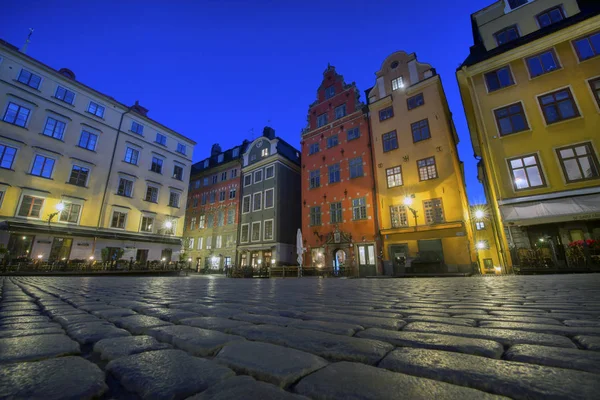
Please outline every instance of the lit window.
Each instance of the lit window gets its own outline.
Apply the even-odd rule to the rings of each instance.
[[[58,220],[61,222],[73,223],[77,223],[79,219],[80,209],[81,211],[81,205],[77,204],[69,203],[64,205],[64,209],[60,212]]]
[[[405,205],[396,205],[394,206],[390,206],[390,215],[392,228],[396,228],[405,227],[409,226],[408,221],[408,217]]]
[[[426,223],[429,224],[444,223],[444,218],[442,204],[442,199],[432,199],[424,201],[424,207]]]
[[[516,190],[521,190],[545,186],[545,183],[543,175],[541,171],[540,164],[537,154],[532,154],[526,156],[510,159],[508,161],[514,188]]]
[[[397,166],[392,168],[386,169],[387,186],[390,188],[401,186],[403,185],[402,176],[401,166]]]
[[[433,179],[438,178],[436,165],[434,156],[429,158],[418,160],[417,163],[419,174],[420,181]]]
[[[261,149],[261,157],[267,157],[269,154],[269,149],[268,147]]]
[[[403,81],[403,77],[399,77],[394,79],[391,81],[393,91],[397,90],[403,87],[404,86]]]
[[[485,223],[482,221],[477,221],[475,225],[476,225],[476,230],[484,230],[485,228]]]

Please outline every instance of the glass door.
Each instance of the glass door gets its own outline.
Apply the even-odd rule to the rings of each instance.
[[[375,276],[376,274],[375,246],[371,244],[365,245],[358,245],[359,276],[361,277],[370,276]]]
[[[51,262],[66,260],[68,259],[70,254],[72,243],[72,238],[55,237],[52,243],[48,261]]]

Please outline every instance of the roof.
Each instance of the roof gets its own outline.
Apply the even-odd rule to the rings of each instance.
[[[278,141],[278,153],[280,154],[294,163],[300,165],[301,159],[301,152],[293,146],[281,138],[279,137],[274,138]]]
[[[211,170],[217,167],[242,158],[242,155],[246,150],[249,144],[248,140],[244,140],[241,144],[220,152],[202,160],[192,165],[191,170],[191,176],[197,175],[203,172]],[[233,149],[239,148],[238,156],[233,157]],[[224,154],[223,161],[218,162],[218,157],[220,154]],[[208,167],[204,167],[205,160],[209,160],[209,164]]]
[[[67,77],[54,68],[26,54],[19,51],[18,47],[15,46],[0,38],[0,45],[14,52],[16,52],[22,57],[26,58],[35,63],[51,71],[63,80]],[[137,111],[135,109],[136,104],[129,106],[120,102],[114,98],[76,80],[72,79],[73,82],[113,103],[115,103],[126,109],[132,108],[133,111]],[[179,133],[159,122],[154,120],[146,115],[136,112],[136,115],[147,120],[152,123],[178,136],[187,140],[194,145],[198,144],[195,141]]]
[[[596,0],[577,0],[580,8],[580,12],[559,22],[538,30],[512,41],[488,51],[485,47],[479,34],[479,30],[474,16],[476,13],[471,15],[471,20],[474,42],[475,43],[470,49],[470,54],[465,60],[457,69],[458,71],[463,67],[468,67],[476,64],[534,41],[540,38],[563,29],[600,14],[600,1]]]

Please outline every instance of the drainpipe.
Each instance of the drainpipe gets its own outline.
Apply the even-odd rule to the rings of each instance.
[[[119,137],[121,132],[122,124],[125,115],[131,112],[133,106],[130,106],[121,116],[113,149],[108,171],[106,183],[104,188],[102,200],[96,230],[98,232],[105,210],[104,206],[106,198],[112,170],[114,164],[115,156],[118,144]],[[97,241],[97,235],[95,235],[93,245],[92,254],[95,254],[96,245]]]
[[[372,132],[370,118],[370,110],[367,108],[366,118],[367,122],[369,137],[369,144],[371,156],[373,176],[373,187],[372,185],[373,203],[374,220],[375,228],[375,239],[377,244],[377,238],[379,238],[379,242],[381,247],[379,250],[381,253],[383,255],[383,239],[381,238],[378,215],[378,210],[379,202],[377,196],[378,190],[377,190],[376,167],[373,147],[372,136]],[[384,273],[383,260],[383,256],[379,259],[378,253],[376,253],[376,258],[381,264],[381,275],[385,274]],[[377,260],[376,262],[376,269],[377,267]]]

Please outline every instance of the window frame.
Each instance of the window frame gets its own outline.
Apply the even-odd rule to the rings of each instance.
[[[326,112],[317,116],[316,119],[317,128],[323,127],[329,123],[328,118],[328,113]]]
[[[348,142],[354,140],[358,139],[361,137],[360,128],[358,127],[352,127],[346,131],[347,139]],[[357,136],[354,136],[350,137],[351,132],[353,132],[355,131],[357,132]]]
[[[99,135],[89,131],[82,129],[80,135],[77,146],[83,149],[84,149],[95,152],[98,143],[98,139]],[[87,141],[85,142],[86,146],[82,146],[82,141],[84,134],[84,133],[88,135],[87,137]],[[92,137],[94,137],[94,144],[93,148],[89,148],[89,144]]]
[[[399,76],[391,80],[391,85],[392,91],[395,91],[400,89],[404,87],[404,85],[403,76]]]
[[[416,143],[430,139],[431,139],[431,129],[428,120],[428,118],[427,118],[411,123],[411,131],[413,142],[414,143]],[[415,133],[415,128],[419,133],[419,138],[420,139],[416,140]],[[426,128],[427,132],[427,137],[423,136],[423,132]],[[423,122],[425,122],[425,125],[422,125]]]
[[[343,210],[342,203],[343,202],[340,201],[336,202],[331,202],[330,205],[330,222],[333,224],[338,223],[342,223],[343,221]],[[333,205],[336,205],[335,209],[334,209]]]
[[[2,121],[10,124],[16,126],[27,129],[28,123],[31,117],[32,109],[25,107],[18,103],[9,100],[5,109],[4,115],[3,116]],[[7,120],[8,113],[11,105],[17,106],[17,111],[15,112],[14,119],[11,121]],[[27,113],[25,117],[23,125],[17,123],[19,120],[19,115],[21,115],[21,110],[26,110]]]
[[[555,152],[565,180],[566,184],[576,183],[586,181],[591,181],[600,179],[600,164],[594,147],[592,141],[588,141],[555,148]],[[572,149],[574,156],[566,158],[566,160],[575,159],[581,173],[582,178],[578,179],[570,179],[564,162],[565,158],[561,157],[560,150]],[[579,161],[579,159],[583,157],[577,155],[575,148],[585,146],[588,153],[586,153],[591,165],[596,169],[596,176],[588,178],[584,177],[583,170]]]
[[[72,224],[79,224],[82,209],[82,205],[78,203],[68,202],[62,202],[65,206],[64,208],[58,215],[57,221],[61,223]],[[78,207],[76,216],[75,221],[71,221],[70,218],[72,215],[73,207]],[[66,215],[66,220],[63,220],[63,215]]]
[[[20,83],[39,91],[43,80],[43,77],[27,69],[23,68],[22,67],[16,80]],[[25,72],[29,74],[29,80],[28,78],[26,83],[21,78],[22,74],[23,76],[23,72]],[[35,86],[31,84],[31,80],[36,76],[39,80],[37,84]]]
[[[260,191],[252,194],[252,212],[262,211],[262,195],[263,193]],[[259,197],[259,198],[257,202],[257,197]],[[258,205],[258,209],[257,207]]]
[[[503,28],[493,34],[493,36],[496,42],[496,45],[499,47],[506,44],[514,41],[520,38],[520,32],[518,26],[518,24],[514,24]],[[498,36],[504,33],[511,31],[511,29],[515,31],[517,35],[516,38],[500,43]]]
[[[237,190],[236,188],[233,188],[229,190],[229,197],[227,198],[231,199],[235,199],[236,198]]]
[[[477,231],[486,230],[486,226],[484,221],[475,221],[475,227]]]
[[[339,120],[339,119],[343,118],[348,115],[347,112],[347,108],[346,103],[344,103],[334,108],[334,112],[335,120]],[[338,111],[339,110],[342,112],[338,113]],[[342,114],[340,115],[338,117],[338,114]]]
[[[398,141],[397,132],[398,131],[395,130],[382,134],[381,139],[382,137],[382,148],[384,153],[385,153],[398,149]]]
[[[91,170],[90,168],[81,166],[81,165],[76,164],[72,164],[71,173],[70,171],[68,183],[76,186],[83,187],[87,187],[87,185],[89,178]],[[73,177],[73,173],[75,168],[79,168],[80,170],[76,177],[76,182],[79,182],[80,175],[82,170],[85,170],[85,179],[83,183],[84,184],[80,184],[72,182]]]
[[[33,159],[29,171],[30,175],[42,178],[49,179],[53,179],[53,175],[55,170],[56,163],[56,159],[46,155],[38,153],[34,153]],[[44,159],[40,170],[40,174],[33,173],[36,162],[39,157]],[[49,176],[44,176],[44,169],[46,168],[46,164],[50,159],[52,162],[51,168]]]
[[[530,153],[522,155],[508,158],[506,160],[512,187],[515,192],[519,192],[527,190],[533,190],[542,188],[547,187],[547,183],[544,172],[542,167],[541,160],[538,153]],[[523,160],[528,157],[532,157],[533,156],[536,161],[536,165],[538,169],[542,183],[541,185],[533,186],[530,185],[530,180],[529,175],[527,172],[525,164]],[[518,168],[524,170],[527,180],[529,186],[524,188],[518,188],[515,181],[516,179],[511,163],[511,161],[519,159],[522,161],[523,166]]]
[[[140,152],[139,150],[132,147],[126,146],[126,149],[124,157],[123,162],[133,165],[138,165]],[[131,154],[130,161],[127,161],[128,153],[131,150]],[[132,156],[136,155],[135,156],[135,157]]]
[[[394,117],[394,113],[393,106],[389,106],[380,110],[379,111],[379,121],[381,122],[390,119]]]
[[[44,209],[46,197],[38,196],[24,193],[20,196],[18,207],[17,206],[15,217],[33,219],[38,219],[38,220],[42,218],[42,212]],[[26,197],[28,197],[32,199],[27,215],[21,215],[21,210],[23,206],[23,202]],[[35,205],[36,200],[40,200],[42,202],[39,206],[39,211],[37,216],[32,216],[31,213]]]
[[[368,219],[367,206],[367,204],[366,197],[360,197],[358,198],[354,198],[351,200],[352,214],[352,220],[355,221],[364,220]],[[356,216],[356,212],[358,210],[359,215],[358,219]],[[355,204],[355,201],[358,201],[358,204]],[[363,215],[362,210],[363,212],[364,210],[364,218]],[[360,203],[364,202],[364,204]]]
[[[445,214],[443,205],[443,201],[442,197],[437,198],[427,199],[423,200],[423,208],[425,223],[428,225],[441,224],[446,222],[445,218]],[[430,208],[432,213],[434,213],[438,207],[434,207],[434,202],[439,200],[439,208],[441,211],[441,220],[437,220],[434,215],[433,219],[429,220],[427,212],[428,208],[427,203],[432,203]]]
[[[0,147],[4,147],[0,153],[0,168],[2,169],[13,170],[12,167],[19,151],[19,148],[10,146],[2,142],[0,142]],[[12,158],[10,159],[10,163],[9,167],[3,166],[4,160],[5,162],[6,153],[8,149],[14,150],[14,153],[12,153]]]
[[[86,112],[87,112],[93,115],[102,119],[104,118],[104,115],[106,110],[105,106],[102,105],[93,101],[90,101],[87,108],[86,107]],[[94,107],[94,111],[90,111],[93,109]]]
[[[274,188],[270,188],[265,190],[263,196],[264,206],[263,204],[263,209],[269,209],[274,208],[275,200],[275,193]],[[268,192],[272,192],[272,205],[270,206],[267,205],[267,194]]]
[[[349,168],[350,179],[354,179],[364,177],[364,163],[362,159],[362,156],[359,156],[348,160]],[[357,175],[353,176],[352,173],[352,169],[353,167],[357,167],[357,165],[352,165],[352,162],[357,161],[355,160],[360,160],[359,167],[360,165],[360,175]]]
[[[423,91],[422,92],[407,98],[407,108],[408,110],[412,110],[419,107],[424,105],[425,104]],[[411,100],[419,98],[419,96],[422,100],[422,102],[413,106],[411,106]]]
[[[272,165],[265,167],[265,174],[264,180],[271,179],[273,179],[275,174],[275,165]],[[268,171],[269,169],[272,170],[271,176],[268,176]]]
[[[539,13],[535,16],[536,21],[540,29],[550,26],[563,20],[566,18],[566,15],[562,5],[558,5],[547,9]],[[550,12],[556,10],[560,11],[561,18],[559,21],[553,22],[551,16],[550,17]],[[546,15],[547,13],[550,20],[550,24],[542,26],[541,22],[540,21],[540,17]]]
[[[143,136],[144,125],[141,124],[136,121],[132,120],[131,123],[130,131],[139,135]]]
[[[160,157],[156,156],[152,156],[151,162],[151,166],[150,171],[160,174],[162,174],[163,170],[164,163],[164,159]]]
[[[252,210],[252,195],[244,195],[242,199],[242,205],[241,210],[242,208],[242,214],[247,214],[251,212]],[[248,209],[246,212],[244,205],[245,205],[246,197],[248,200]]]
[[[578,63],[580,63],[600,56],[600,48],[596,49],[593,45],[592,40],[591,42],[591,37],[598,35],[600,35],[600,30],[591,33],[580,37],[576,39],[571,40],[572,46],[578,59]],[[595,54],[589,57],[582,59],[579,49],[576,44],[579,41],[586,39],[590,47]]]
[[[241,224],[240,229],[240,243],[249,243],[250,241],[250,224],[248,223],[244,223],[246,224]],[[244,240],[244,228],[246,228],[246,240]]]
[[[42,133],[44,136],[63,141],[64,135],[67,125],[67,123],[63,121],[50,116],[46,117],[46,121],[42,130]],[[54,122],[53,127],[49,135],[47,132],[49,125],[52,121]],[[59,128],[62,127],[62,129]]]
[[[172,178],[181,181],[183,181],[184,175],[184,167],[178,164],[174,164],[173,167],[173,173]]]
[[[262,221],[254,221],[251,223],[250,236],[250,242],[261,242],[261,237],[262,231],[261,233],[262,225]],[[257,226],[258,226],[258,231],[257,229],[258,234],[258,238],[256,239],[254,239],[254,227]]]
[[[389,189],[403,186],[402,167],[401,165],[398,165],[388,168],[387,167],[385,171],[386,175],[386,179],[387,187]],[[394,182],[398,180],[397,178],[399,175],[399,184],[397,184],[390,186],[390,177],[392,177],[394,181]],[[390,170],[392,173],[391,175],[389,172]],[[399,171],[395,171],[397,168]]]
[[[439,178],[439,174],[437,170],[437,163],[435,157],[436,156],[430,156],[416,161],[417,165],[417,170],[419,177],[419,181],[421,182]],[[423,167],[419,166],[419,161],[427,161],[431,159],[433,159],[433,164],[428,164],[424,166]],[[430,166],[432,165],[434,166],[435,176],[431,177],[430,176],[428,167]],[[426,179],[422,179],[421,168],[425,168],[427,172],[427,177]]]
[[[392,229],[404,228],[409,227],[409,219],[407,207],[403,204],[389,205],[390,215],[390,224]],[[398,216],[398,222],[395,222],[394,216]],[[406,222],[403,224],[402,222]]]
[[[315,154],[319,152],[320,152],[320,143],[318,142],[313,143],[309,144],[309,155]]]
[[[321,206],[311,206],[309,209],[309,226],[322,226],[322,215]]]
[[[131,179],[122,177],[120,175],[119,180],[116,191],[115,193],[120,196],[131,198],[133,197],[134,186],[135,182]],[[131,183],[130,188],[130,194],[128,195],[126,194],[127,184],[124,184],[123,187],[124,191],[123,194],[120,194],[119,191],[121,187],[121,181],[125,181]]]
[[[144,198],[145,201],[157,204],[158,203],[159,195],[159,187],[153,185],[147,184],[145,193]],[[155,200],[153,200],[153,195],[155,192]]]
[[[160,133],[161,132],[156,132],[155,143],[156,143],[163,146],[167,146],[167,136]],[[160,138],[161,140],[158,139]]]
[[[512,70],[509,64],[503,66],[494,70],[483,73],[483,77],[486,88],[488,94],[493,93],[506,88],[516,85],[516,81],[513,75]],[[510,79],[510,83],[502,87],[498,74],[502,69],[508,69]],[[492,75],[490,74],[494,74],[495,78],[497,81],[499,87],[494,89],[490,88],[490,85],[487,77]]]
[[[169,194],[169,198],[168,205],[170,207],[176,208],[180,208],[181,193],[177,191],[173,191],[171,190]],[[174,202],[172,201],[173,199],[174,197],[176,201]]]
[[[111,213],[110,228],[113,229],[118,229],[125,230],[127,225],[128,212],[123,211],[119,210],[113,210],[112,215]],[[123,227],[117,226],[113,226],[113,222],[115,221],[115,214],[118,214],[117,213],[125,216],[124,217],[122,223]],[[119,218],[117,218],[117,225],[119,225]]]
[[[546,50],[524,58],[525,65],[527,69],[530,80],[562,69],[562,65],[559,59],[554,47]],[[543,64],[541,56],[547,53],[551,53],[556,65],[556,69],[546,71]],[[544,71],[537,75],[533,76],[529,61],[535,59],[539,59],[541,67]]]
[[[57,85],[54,96],[57,100],[64,102],[68,104],[73,105],[76,97],[76,93],[73,91],[63,86],[59,85]],[[58,97],[58,92],[60,89],[64,90],[64,94],[63,98]],[[72,95],[72,101],[67,101],[67,96],[70,92]]]
[[[549,92],[537,95],[536,96],[538,105],[540,108],[545,125],[548,126],[574,119],[576,119],[582,116],[578,105],[572,90],[570,86],[559,88]],[[545,107],[549,107],[549,104],[542,104],[542,98],[551,95],[553,96],[554,100],[551,104],[555,105],[556,111],[560,116],[560,109],[558,106],[559,101],[556,101],[556,94],[563,91],[567,91],[569,95],[569,99],[572,100],[572,103],[575,114],[574,116],[566,118],[561,118],[555,121],[551,122],[548,121],[545,111]]]
[[[517,102],[502,106],[492,110],[498,133],[499,137],[506,137],[515,134],[523,132],[531,131],[531,127],[528,120],[524,107],[523,101],[517,101]],[[513,127],[511,117],[515,115],[522,114],[525,122],[525,128],[521,130],[515,130],[509,133],[503,134],[502,129],[500,123],[500,119],[508,118],[511,124],[511,127]],[[509,108],[519,104],[521,108],[521,113],[508,113],[506,117],[498,118],[498,112]]]
[[[267,219],[263,221],[263,241],[269,241],[274,240],[274,220],[272,217],[271,219]],[[270,237],[267,237],[267,222],[270,222],[271,228]]]
[[[328,166],[328,183],[331,184],[337,183],[341,181],[341,172],[340,163],[335,163]],[[334,179],[337,175],[337,180],[332,180],[332,172],[333,173]]]
[[[259,169],[253,172],[253,180],[255,184],[263,181],[263,170],[261,169]],[[257,177],[258,174],[258,179]]]
[[[321,187],[320,182],[320,178],[321,174],[320,172],[320,168],[319,168],[315,170],[309,170],[309,189],[313,189]]]
[[[252,180],[253,174],[251,173],[247,173],[244,175],[243,182],[243,186],[246,187],[251,186],[252,184]]]
[[[147,215],[141,215],[140,219],[140,223],[139,232],[152,233],[154,232],[154,222],[155,218],[151,216]],[[144,227],[149,227],[147,226],[150,225],[150,229],[144,229]],[[144,226],[144,219],[146,219],[146,226]],[[148,225],[148,221],[150,221],[150,222]]]
[[[326,146],[328,149],[336,146],[339,145],[339,140],[338,135],[337,133],[329,136],[326,140]]]
[[[187,146],[184,144],[179,142],[177,143],[176,152],[177,152],[184,155],[187,155]]]
[[[335,87],[333,84],[325,89],[325,99],[327,100],[335,96]]]
[[[594,98],[598,111],[600,112],[600,76],[596,76],[598,77],[594,77],[587,80],[589,87],[592,93],[592,97]],[[598,87],[596,90],[593,85],[596,81],[598,83]]]

